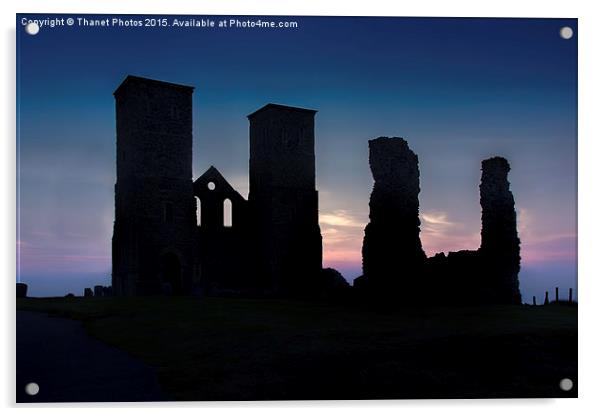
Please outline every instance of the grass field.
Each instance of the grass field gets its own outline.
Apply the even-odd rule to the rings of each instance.
[[[385,312],[368,311],[357,308],[290,301],[183,297],[156,297],[152,298],[62,298],[17,299],[17,308],[45,312],[51,315],[81,320],[87,332],[102,341],[126,351],[155,368],[165,392],[175,400],[256,400],[449,398],[504,397],[577,397],[577,308],[564,305],[416,309]],[[559,381],[570,377],[576,386],[570,393],[560,390]]]

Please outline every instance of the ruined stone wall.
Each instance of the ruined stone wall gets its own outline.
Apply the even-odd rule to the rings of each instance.
[[[520,243],[517,232],[516,212],[514,206],[514,200],[507,177],[511,167],[505,158],[493,157],[482,162],[482,175],[480,187],[480,198],[482,214],[481,247],[475,251],[464,250],[447,254],[439,253],[427,261],[427,279],[430,283],[429,300],[441,304],[519,304],[521,300],[518,277],[520,266]]]
[[[379,300],[393,300],[400,305],[411,303],[434,304],[516,304],[521,302],[518,277],[520,266],[520,242],[518,237],[514,200],[508,180],[509,164],[505,158],[495,157],[483,161],[480,194],[482,213],[481,247],[477,251],[464,250],[447,254],[441,253],[427,259],[422,249],[419,234],[420,230],[419,211],[419,179],[418,158],[404,139],[380,137],[369,142],[369,163],[375,181],[370,200],[370,223],[366,226],[362,251],[363,257],[363,275],[354,281],[354,288]]]
[[[405,296],[417,296],[419,293],[412,293],[420,284],[422,270],[426,256],[422,248],[419,234],[420,230],[419,209],[419,179],[418,158],[403,138],[380,137],[369,141],[369,162],[374,180],[374,184],[370,199],[370,223],[366,226],[362,250],[363,258],[363,278],[370,288],[378,292],[393,289],[406,290]]]

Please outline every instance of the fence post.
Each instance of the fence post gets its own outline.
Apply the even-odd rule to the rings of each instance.
[[[549,303],[548,290],[547,292],[546,290],[545,295],[544,305],[548,305]]]
[[[555,297],[557,304],[559,301],[559,289],[557,286],[555,289]]]
[[[536,306],[537,305],[536,300],[536,296],[533,296],[533,303],[532,301],[533,306]]]
[[[571,288],[569,288],[569,303],[572,303],[573,291],[573,289]]]

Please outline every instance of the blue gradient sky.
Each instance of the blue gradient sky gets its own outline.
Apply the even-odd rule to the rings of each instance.
[[[368,162],[368,140],[382,135],[405,137],[420,159],[422,240],[427,254],[479,247],[480,212],[478,188],[481,160],[496,154],[508,158],[511,164],[510,180],[517,207],[523,262],[520,280],[525,301],[536,294],[541,302],[545,290],[576,288],[577,36],[567,41],[559,36],[559,28],[570,25],[577,35],[576,19],[279,18],[299,21],[299,29],[269,29],[80,28],[74,27],[43,28],[37,36],[25,35],[17,16],[19,187],[19,269],[21,280],[30,284],[32,295],[64,295],[68,290],[78,294],[88,285],[109,283],[115,173],[115,136],[113,91],[128,73],[194,86],[194,177],[199,176],[213,163],[245,197],[248,191],[248,123],[245,116],[270,101],[316,109],[316,160],[325,265],[337,268],[350,280],[361,273],[361,242],[368,215],[368,200],[372,183]]]

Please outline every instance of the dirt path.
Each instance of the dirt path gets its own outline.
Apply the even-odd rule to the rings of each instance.
[[[168,399],[161,390],[154,370],[120,350],[108,346],[86,335],[80,322],[68,319],[52,318],[43,314],[18,310],[16,323],[17,337],[16,387],[18,403],[33,402],[54,402],[159,401]],[[25,394],[25,386],[31,382],[37,383],[40,389],[38,395],[32,396]]]

